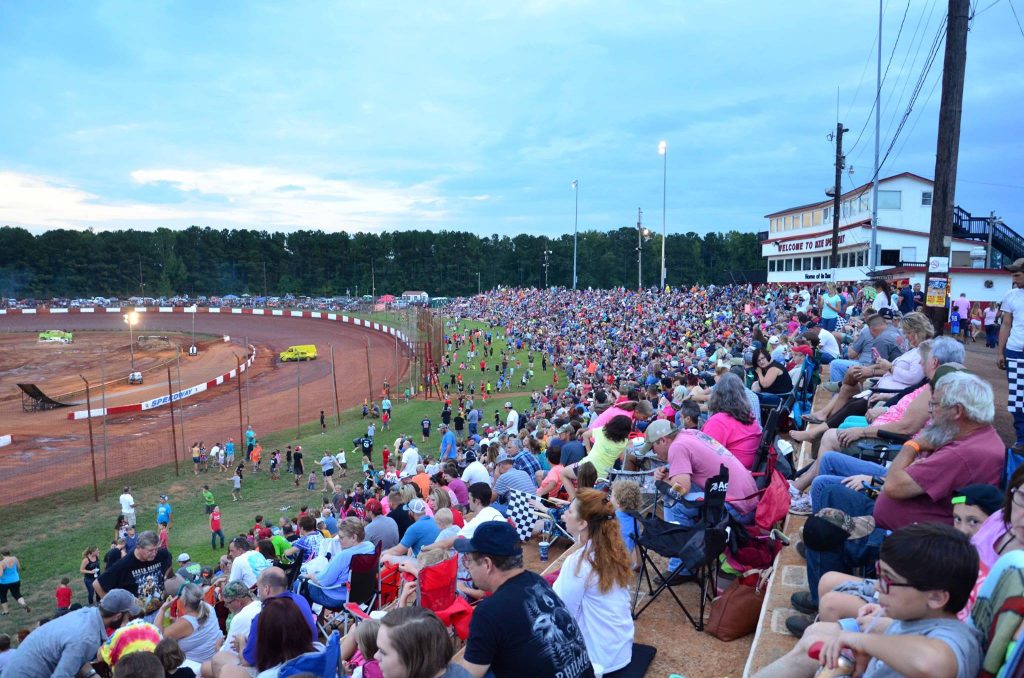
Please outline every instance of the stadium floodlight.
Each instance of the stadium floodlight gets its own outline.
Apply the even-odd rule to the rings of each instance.
[[[128,324],[130,335],[131,372],[135,373],[134,352],[134,346],[133,331],[134,325],[138,322],[139,316],[138,312],[132,311],[124,315],[124,321]]]

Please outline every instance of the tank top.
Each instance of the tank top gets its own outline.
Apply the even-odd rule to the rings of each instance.
[[[204,602],[203,604],[208,610],[208,618],[201,623],[195,615],[184,615],[180,618],[186,620],[193,628],[192,634],[178,641],[181,649],[185,654],[187,659],[191,661],[202,662],[209,660],[215,654],[217,641],[223,637],[219,627],[215,611],[209,604]]]
[[[20,581],[19,570],[16,562],[9,565],[4,564],[2,574],[0,574],[0,584],[12,584]]]
[[[99,561],[98,557],[95,559],[88,559],[84,569],[90,570],[90,573],[83,575],[87,578],[94,579],[97,575],[100,568]]]

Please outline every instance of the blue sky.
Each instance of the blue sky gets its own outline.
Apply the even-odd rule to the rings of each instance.
[[[766,229],[765,213],[821,199],[833,175],[833,147],[826,138],[839,114],[849,129],[847,149],[859,138],[872,104],[877,3],[869,2],[434,2],[62,2],[16,0],[0,3],[0,222],[33,229],[209,226],[370,231],[416,228],[469,230],[481,235],[572,232],[574,178],[579,180],[579,228],[605,230],[633,224],[640,206],[647,224],[660,228],[663,168],[657,143],[668,141],[667,222],[670,232]],[[1024,41],[1007,0],[981,0],[970,32],[957,202],[976,215],[994,211],[1024,233],[1024,141],[1019,126],[1024,100]],[[886,1],[882,67],[904,20],[882,95],[882,141],[884,154],[946,8],[943,0]],[[882,175],[906,171],[933,176],[942,49]],[[844,188],[871,180],[873,122],[847,157],[855,169]]]

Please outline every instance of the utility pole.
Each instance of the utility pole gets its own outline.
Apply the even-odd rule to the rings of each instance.
[[[578,192],[579,180],[573,180],[572,185],[574,192],[575,205],[574,218],[573,274],[572,285],[574,291],[577,287],[577,258],[578,236]]]
[[[842,172],[845,166],[845,159],[842,148],[843,134],[849,131],[842,123],[837,123],[836,134],[835,181],[833,192],[833,217],[831,251],[830,266],[832,270],[832,283],[836,282],[836,271],[839,259],[838,250]]]
[[[642,215],[642,210],[638,206],[638,219],[637,223],[638,235],[638,244],[637,248],[638,258],[638,290],[643,290],[642,277],[642,256],[643,238]]]
[[[948,0],[948,19],[942,81],[942,92],[940,105],[928,256],[948,259],[951,241],[965,73],[969,6],[969,0]],[[945,301],[949,293],[948,265],[945,271],[933,273],[930,265],[926,270],[926,312],[936,329],[936,334],[941,334],[947,318]],[[932,291],[939,292],[940,287],[944,292],[940,303]],[[934,305],[927,300],[930,296]]]

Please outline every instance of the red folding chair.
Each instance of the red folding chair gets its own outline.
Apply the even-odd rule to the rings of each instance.
[[[446,626],[452,627],[459,638],[464,641],[468,638],[470,620],[472,616],[473,608],[464,598],[458,595],[457,588],[458,557],[454,556],[448,560],[421,569],[418,576],[417,603],[420,607],[432,610]]]

